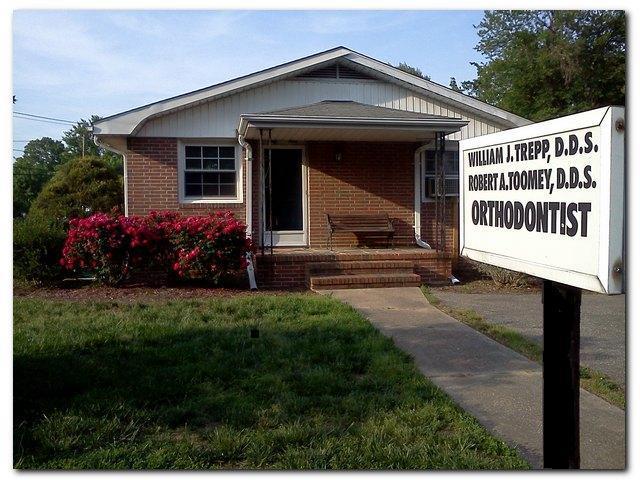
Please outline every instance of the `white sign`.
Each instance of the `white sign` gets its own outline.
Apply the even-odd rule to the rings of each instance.
[[[460,141],[460,254],[475,260],[589,290],[610,294],[623,292],[624,161],[624,107],[606,107],[591,111],[465,140]]]

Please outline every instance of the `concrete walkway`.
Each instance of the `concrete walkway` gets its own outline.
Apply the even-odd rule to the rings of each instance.
[[[472,415],[491,432],[519,450],[534,468],[542,468],[542,382],[540,365],[479,333],[445,314],[429,304],[419,289],[406,287],[346,290],[327,290],[322,292],[348,303],[360,311],[383,333],[392,338],[397,346],[412,355],[420,371],[453,398],[455,402]],[[624,411],[581,389],[581,449],[582,469],[619,469],[625,467],[625,416]]]
[[[607,375],[618,384],[625,385],[625,295],[615,295],[611,296],[585,292],[582,297],[581,320],[581,364],[595,369]],[[540,293],[464,293],[451,288],[445,289],[436,288],[431,291],[446,305],[458,309],[472,309],[482,316],[488,322],[502,325],[518,332],[541,345],[543,341],[542,333],[542,317],[543,307]]]

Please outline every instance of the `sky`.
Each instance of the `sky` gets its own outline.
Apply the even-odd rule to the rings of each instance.
[[[474,26],[481,22],[482,11],[202,11],[17,10],[13,17],[13,93],[16,97],[14,111],[74,121],[95,115],[106,116],[169,97],[211,85],[341,45],[394,65],[404,62],[420,69],[434,81],[448,86],[451,76],[460,81],[475,78],[475,69],[469,62],[483,60],[474,49],[478,39]],[[13,117],[14,157],[19,155],[27,140],[47,136],[58,139],[68,127]]]

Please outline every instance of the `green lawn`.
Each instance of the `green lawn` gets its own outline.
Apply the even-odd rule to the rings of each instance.
[[[24,469],[154,469],[249,468],[304,469],[442,469],[527,468],[526,462],[512,449],[493,437],[417,371],[412,361],[351,308],[324,296],[302,295],[248,296],[221,300],[183,300],[129,304],[77,302],[16,298],[14,302],[14,467]],[[259,327],[259,339],[249,337],[252,327]]]

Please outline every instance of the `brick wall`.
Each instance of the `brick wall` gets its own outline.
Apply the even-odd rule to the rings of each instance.
[[[312,247],[325,247],[327,234],[326,213],[388,213],[396,227],[395,246],[413,245],[413,156],[417,145],[408,143],[310,142],[305,146],[309,169],[309,202],[310,241]],[[206,214],[214,210],[229,209],[240,219],[245,219],[245,204],[180,204],[178,197],[178,144],[175,138],[134,138],[129,139],[127,157],[128,197],[129,215],[143,215],[152,210],[178,210],[186,214]],[[253,183],[253,235],[258,240],[260,203],[259,147],[254,142]],[[447,204],[446,219],[446,252],[457,252],[457,199],[450,199]],[[424,202],[422,208],[422,238],[435,247],[435,203]],[[358,240],[351,234],[340,233],[335,236],[336,246],[355,246]],[[343,156],[339,162],[334,159],[337,151]]]
[[[458,204],[459,206],[458,198],[448,198],[445,205],[444,222],[444,248],[441,248],[439,236],[437,234],[438,231],[436,217],[436,206],[435,202],[423,202],[421,205],[421,238],[428,243],[433,248],[437,248],[451,254],[456,259],[458,255]]]
[[[209,203],[193,204],[180,203],[178,193],[178,144],[176,138],[161,138],[133,137],[128,139],[128,148],[126,159],[128,186],[127,198],[129,215],[144,215],[153,210],[177,210],[187,215],[204,215],[217,210],[232,210],[238,219],[244,219],[245,212],[244,204],[239,203],[213,204]],[[244,188],[244,179],[242,183]]]
[[[311,142],[305,146],[309,170],[309,214],[311,246],[323,248],[327,239],[326,213],[388,213],[396,227],[395,246],[410,246],[414,244],[413,225],[414,186],[413,179],[413,155],[418,145],[403,143],[330,143]],[[215,210],[230,209],[240,220],[245,218],[245,204],[180,204],[178,196],[178,141],[173,138],[130,138],[128,144],[127,163],[129,215],[143,215],[152,210],[177,210],[185,214],[203,215]],[[451,271],[451,252],[457,252],[457,198],[448,202],[446,216],[446,256],[434,256],[416,259],[415,271],[420,274],[425,282],[437,282],[445,280]],[[258,261],[259,282],[263,286],[286,288],[304,287],[306,259],[284,258],[280,256],[276,259],[263,258]],[[257,241],[259,231],[260,193],[259,158],[258,144],[253,144],[253,234]],[[435,247],[435,209],[433,203],[422,203],[422,237]],[[335,246],[354,246],[358,241],[352,234],[343,233],[335,236]],[[340,151],[342,158],[336,162],[335,154]]]
[[[324,252],[286,253],[275,251],[273,255],[258,255],[256,267],[257,281],[260,288],[299,289],[308,287],[308,279],[307,264],[321,262],[377,261],[411,261],[413,265],[413,271],[421,276],[422,282],[430,284],[448,284],[451,273],[451,256],[441,254],[432,250],[417,249],[381,249],[376,251],[375,255],[361,251],[354,250],[330,253]]]
[[[387,143],[341,142],[337,143],[308,143],[306,152],[309,165],[309,191],[310,207],[309,216],[311,245],[320,247],[326,244],[327,228],[326,213],[342,214],[353,213],[387,213],[391,219],[396,230],[394,244],[400,246],[413,245],[413,157],[416,145],[408,143]],[[357,244],[355,236],[349,233],[337,233],[334,237],[334,245],[339,246],[353,246]],[[335,161],[336,152],[341,152],[341,161]]]

